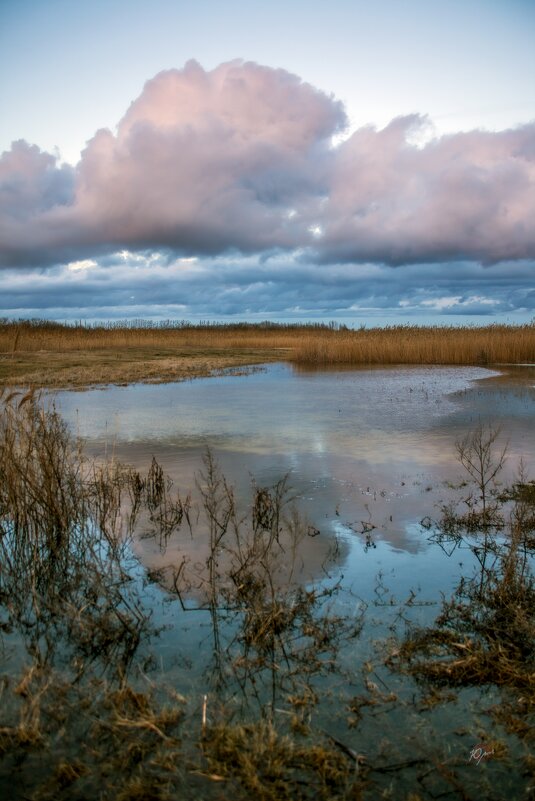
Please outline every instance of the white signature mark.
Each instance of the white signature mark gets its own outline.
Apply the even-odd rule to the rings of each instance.
[[[490,749],[484,744],[480,743],[475,746],[471,751],[469,761],[473,761],[479,765],[481,761],[487,759],[494,753],[494,749]]]

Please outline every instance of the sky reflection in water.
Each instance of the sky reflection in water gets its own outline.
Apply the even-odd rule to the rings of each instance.
[[[211,446],[226,477],[236,487],[238,498],[246,504],[252,476],[261,485],[271,485],[287,473],[300,508],[323,535],[311,541],[310,551],[322,555],[335,534],[341,539],[339,567],[349,585],[368,597],[378,570],[384,573],[396,596],[418,588],[436,597],[438,575],[442,592],[453,588],[464,553],[448,558],[427,542],[427,533],[418,523],[424,517],[438,518],[440,503],[452,495],[444,482],[462,479],[462,469],[455,459],[455,441],[481,421],[503,427],[501,442],[509,441],[508,478],[512,477],[521,455],[532,474],[535,463],[535,441],[532,433],[535,414],[534,368],[516,368],[503,373],[476,367],[393,367],[349,370],[303,371],[281,363],[247,376],[223,376],[172,384],[140,385],[58,394],[57,404],[68,423],[86,439],[91,453],[114,452],[120,459],[146,470],[154,454],[183,492],[194,489],[194,474],[201,468],[204,449]],[[138,553],[149,567],[161,566],[164,559],[155,545],[143,540]],[[359,532],[371,525],[376,546],[364,552],[365,537]],[[311,571],[318,573],[321,558],[311,558]],[[178,547],[193,548],[184,540]]]

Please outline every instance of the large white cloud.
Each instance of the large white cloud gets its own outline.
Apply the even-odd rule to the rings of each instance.
[[[132,250],[165,249],[186,255],[220,254],[233,249],[244,253],[304,249],[308,260],[328,262],[372,261],[393,264],[471,259],[484,263],[535,258],[535,123],[512,131],[459,133],[430,141],[423,148],[414,144],[414,129],[426,122],[418,116],[396,119],[382,131],[364,127],[334,148],[331,139],[345,128],[346,119],[342,104],[288,73],[251,63],[231,62],[209,71],[190,61],[183,70],[164,71],[148,82],[119,123],[116,133],[102,129],[90,140],[77,167],[59,166],[55,157],[19,141],[0,158],[0,264],[10,267],[52,264],[91,258],[123,248]]]

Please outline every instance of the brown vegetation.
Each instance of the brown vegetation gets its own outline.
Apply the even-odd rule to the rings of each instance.
[[[243,323],[223,325],[205,324],[194,325],[182,322],[170,321],[156,324],[144,321],[135,321],[131,323],[108,323],[100,325],[87,325],[83,324],[67,325],[43,320],[13,321],[0,321],[0,352],[11,355],[24,352],[46,351],[66,353],[70,351],[113,350],[144,348],[176,350],[181,348],[199,350],[218,350],[292,348],[303,334],[315,331],[324,332],[334,331],[333,327],[319,325],[249,324]]]
[[[154,632],[143,597],[144,583],[129,547],[129,535],[144,514],[147,534],[158,537],[162,549],[178,529],[192,520],[191,498],[178,495],[155,460],[146,476],[113,462],[97,465],[89,461],[52,406],[47,411],[35,393],[0,395],[0,634],[8,646],[0,649],[0,790],[11,798],[133,801],[143,799],[307,799],[412,798],[498,798],[484,782],[486,773],[468,764],[468,753],[457,756],[419,746],[399,726],[403,695],[365,680],[366,694],[354,697],[358,670],[372,671],[368,661],[342,673],[337,658],[339,648],[361,633],[361,614],[335,615],[328,602],[339,585],[304,586],[295,581],[295,546],[310,533],[289,506],[285,479],[270,488],[254,485],[250,510],[238,511],[233,492],[208,452],[198,482],[211,545],[192,620],[205,612],[212,624],[206,643],[209,708],[164,686],[164,674],[151,681],[146,645]],[[450,519],[439,533],[481,553],[479,574],[463,582],[432,628],[410,631],[390,658],[391,667],[428,685],[494,685],[504,697],[490,712],[527,749],[533,730],[534,589],[530,562],[533,546],[533,488],[523,475],[508,494],[494,486],[504,454],[494,449],[496,431],[480,427],[459,442],[456,449],[474,489],[469,498],[474,530]],[[349,685],[345,696],[334,688],[325,701],[338,725],[333,735],[319,728],[317,714],[327,677]],[[367,724],[395,704],[394,741],[383,728],[381,748],[374,745]],[[509,760],[515,790],[528,785],[519,769],[518,750],[511,755],[500,741],[493,742],[494,760]],[[174,578],[178,596],[192,609],[187,572],[179,566]],[[426,696],[429,709],[449,700],[433,691]],[[502,535],[506,510],[510,511],[507,537]],[[342,728],[349,711],[351,734]],[[12,649],[21,657],[10,663]]]
[[[533,484],[526,481],[521,467],[519,481],[512,490],[500,491],[496,480],[504,464],[505,451],[495,447],[498,430],[479,425],[473,432],[457,443],[458,457],[473,487],[473,492],[463,491],[462,510],[458,512],[453,504],[445,507],[433,538],[451,553],[457,547],[469,548],[477,559],[478,570],[469,578],[463,576],[451,599],[443,600],[441,613],[430,627],[410,629],[403,641],[391,653],[388,664],[415,677],[433,691],[436,687],[493,686],[501,690],[501,700],[491,710],[492,715],[508,730],[523,738],[533,739],[535,730],[532,723],[535,712],[535,584],[532,570],[535,526]]]
[[[211,373],[222,368],[284,359],[304,366],[341,365],[420,364],[479,365],[535,362],[535,327],[534,323],[517,326],[493,325],[484,327],[406,326],[352,330],[335,324],[261,324],[195,325],[170,321],[160,324],[151,324],[138,321],[131,324],[67,325],[38,320],[34,321],[4,321],[0,323],[0,384],[43,386],[78,386],[100,383],[126,383],[134,381],[172,381]]]
[[[503,363],[533,363],[535,359],[535,324],[519,326],[493,325],[485,327],[432,327],[402,326],[353,331],[339,331],[330,336],[306,336],[292,355],[297,362],[311,364],[408,364],[483,365]]]

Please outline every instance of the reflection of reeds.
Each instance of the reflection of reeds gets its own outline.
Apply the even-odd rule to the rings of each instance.
[[[37,397],[30,393],[21,398],[14,395],[4,397],[0,421],[0,599],[4,601],[0,620],[8,630],[16,625],[38,665],[53,663],[60,643],[82,672],[93,659],[99,659],[105,668],[123,671],[137,649],[147,619],[130,589],[124,566],[126,544],[121,511],[121,494],[130,474],[114,462],[98,466],[85,461],[79,443],[72,438],[65,424],[53,409],[45,410]]]
[[[516,326],[496,324],[482,327],[422,326],[407,325],[355,330],[333,324],[262,324],[195,325],[173,321],[157,324],[136,321],[131,324],[121,323],[90,326],[38,321],[0,322],[0,353],[48,351],[59,352],[145,348],[225,350],[257,349],[279,351],[283,357],[305,364],[479,364],[535,362],[535,327],[533,323]]]
[[[233,489],[222,474],[211,452],[207,451],[204,458],[204,468],[197,479],[209,543],[209,548],[204,571],[192,575],[184,561],[175,573],[174,585],[184,610],[195,611],[206,609],[211,614],[213,666],[212,680],[219,692],[225,686],[240,689],[243,708],[254,707],[271,718],[277,700],[290,694],[303,701],[293,706],[301,708],[301,719],[319,700],[312,684],[318,677],[334,670],[338,650],[343,641],[358,634],[362,622],[359,618],[351,623],[325,609],[326,602],[337,592],[338,586],[305,589],[299,575],[300,555],[311,530],[291,506],[286,477],[271,487],[260,487],[253,483],[253,497],[250,514],[239,514]],[[196,596],[200,605],[194,608],[183,601],[191,589],[192,579],[195,583]]]
[[[521,465],[519,480],[512,490],[497,492],[497,477],[504,464],[505,450],[493,449],[499,431],[480,426],[456,445],[458,457],[475,488],[463,502],[469,510],[457,512],[455,505],[445,507],[433,539],[443,546],[469,548],[476,558],[478,566],[472,578],[463,577],[451,599],[443,601],[441,613],[432,626],[411,629],[398,647],[391,654],[389,664],[410,674],[431,688],[431,697],[439,686],[459,687],[492,685],[503,690],[501,701],[492,710],[493,715],[510,731],[525,737],[533,737],[533,729],[528,723],[535,713],[535,585],[532,567],[535,539],[534,499],[531,482],[527,482]],[[507,510],[506,504],[513,502],[513,506]]]
[[[236,797],[245,798],[256,781],[258,798],[330,798],[333,787],[346,788],[352,784],[352,765],[340,754],[317,743],[301,745],[279,735],[271,722],[250,728],[250,755],[235,770],[230,763],[230,752],[245,754],[242,739],[247,729],[208,721],[205,707],[201,737],[201,759],[193,741],[183,746],[179,736],[185,702],[173,692],[135,689],[126,679],[136,650],[150,630],[128,561],[128,531],[142,513],[146,515],[163,549],[169,536],[188,518],[189,501],[171,497],[170,483],[154,459],[146,478],[113,462],[97,465],[88,461],[54,408],[45,409],[38,395],[3,395],[0,422],[0,631],[17,631],[31,661],[10,694],[8,681],[0,682],[3,703],[0,724],[0,790],[5,789],[4,772],[24,763],[26,770],[13,792],[43,798],[163,799],[179,792],[180,797],[197,797],[198,784],[187,778],[189,770],[202,778],[209,789],[218,766],[223,780],[235,786]],[[218,627],[220,615],[234,614],[244,622],[234,633],[230,648],[235,670],[238,683],[253,685],[267,671],[279,686],[278,672],[290,673],[302,692],[287,700],[297,709],[317,702],[317,695],[304,692],[313,664],[339,637],[335,623],[314,615],[319,594],[296,587],[287,571],[275,578],[283,557],[285,481],[272,490],[256,487],[250,525],[242,534],[232,492],[209,453],[199,482],[211,533],[207,577],[207,605],[214,623],[214,646],[223,669],[227,665]],[[224,547],[232,552],[225,576],[217,558]],[[251,761],[269,753],[274,772]],[[292,776],[297,768],[301,777],[296,785]],[[128,504],[121,503],[126,489]]]
[[[211,545],[201,588],[206,614],[211,616],[217,667],[224,679],[209,696],[191,703],[146,674],[147,662],[133,662],[151,629],[128,546],[128,531],[142,518],[164,550],[170,536],[189,520],[190,501],[175,493],[156,461],[144,477],[113,462],[98,466],[89,462],[56,413],[31,394],[1,398],[0,425],[0,634],[26,646],[25,665],[10,669],[8,648],[0,654],[0,796],[46,800],[159,801],[227,798],[262,801],[407,797],[406,787],[416,786],[421,799],[491,797],[478,791],[480,772],[467,765],[468,756],[443,758],[427,744],[415,747],[412,735],[422,722],[422,708],[432,709],[455,696],[441,694],[435,685],[493,684],[506,694],[490,713],[526,742],[532,735],[535,596],[529,562],[533,547],[533,486],[521,475],[513,490],[495,495],[486,481],[498,463],[492,454],[493,433],[480,429],[457,450],[466,469],[468,455],[490,452],[490,459],[470,477],[475,481],[474,510],[485,525],[477,547],[492,548],[493,560],[480,559],[481,574],[463,582],[432,628],[410,631],[390,658],[390,665],[432,687],[400,738],[399,720],[406,721],[414,685],[391,688],[373,671],[386,693],[368,677],[363,680],[366,693],[354,695],[359,669],[369,675],[374,666],[355,655],[351,669],[338,673],[337,651],[345,638],[361,631],[359,614],[337,617],[323,606],[339,586],[303,585],[296,580],[297,544],[307,541],[307,526],[289,506],[285,479],[270,487],[253,486],[251,509],[239,514],[230,488],[209,452],[198,482]],[[508,759],[518,786],[524,781],[516,753],[493,741],[494,759]],[[491,521],[506,519],[501,504],[514,504],[509,525],[497,537]],[[328,706],[330,734],[320,728],[318,705]],[[470,544],[477,531],[466,531],[458,519],[454,534]],[[369,732],[380,714],[381,744],[378,749]],[[188,591],[183,572],[178,572],[177,592]],[[236,706],[237,696],[253,702]],[[329,682],[314,681],[329,672]],[[410,753],[399,750],[406,740]],[[382,672],[388,683],[398,680]]]

